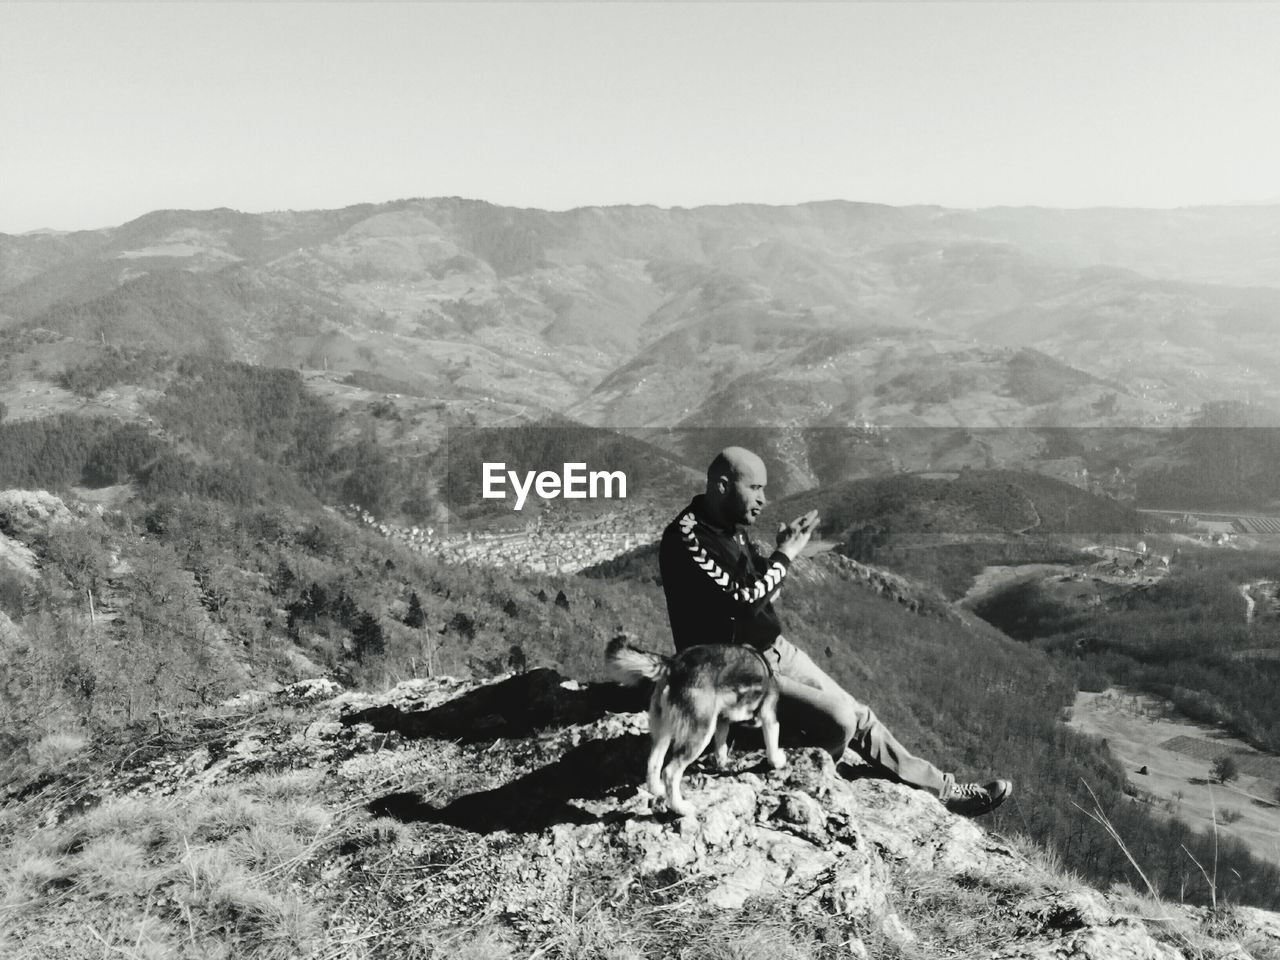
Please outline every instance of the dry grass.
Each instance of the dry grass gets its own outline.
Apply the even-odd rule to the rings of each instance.
[[[1000,887],[972,878],[945,876],[923,871],[899,871],[893,876],[892,887],[894,897],[891,905],[898,923],[890,920],[871,932],[868,940],[878,945],[877,955],[924,960],[935,957],[984,956],[1015,938],[1021,921],[1010,906],[1026,899],[1035,892],[1019,884]]]
[[[0,785],[7,792],[17,791],[44,778],[61,774],[88,747],[88,741],[83,735],[56,730],[43,736],[31,731],[16,741],[0,741],[0,754],[4,762],[0,764]],[[57,703],[50,703],[43,722],[55,726],[59,723],[71,725],[72,719],[60,717]]]
[[[716,881],[710,876],[672,871],[629,884],[625,878],[634,876],[625,864],[617,864],[617,872],[583,879],[582,892],[563,905],[550,933],[532,954],[548,960],[639,960],[651,957],[668,957],[692,960],[848,960],[866,942],[878,941],[878,936],[849,917],[827,913],[815,903],[802,904],[772,891],[750,898],[737,911],[710,907],[705,896]],[[871,955],[889,957],[898,955],[881,950]],[[586,890],[594,891],[595,899],[588,899]]]
[[[1060,853],[1055,849],[1045,845],[1026,834],[1019,833],[1005,838],[1020,857],[1037,871],[1044,882],[1053,884],[1059,888],[1074,891],[1090,888],[1085,880],[1076,872],[1066,866]]]
[[[80,734],[61,732],[49,734],[30,746],[28,750],[29,759],[32,765],[42,771],[51,771],[59,768],[89,745],[87,738]]]
[[[574,904],[558,918],[553,932],[534,953],[534,956],[545,957],[549,960],[641,960],[646,955],[639,951],[635,943],[636,935],[611,911],[605,911],[598,902],[583,910]]]
[[[105,836],[126,836],[150,851],[161,851],[172,846],[180,836],[182,825],[178,809],[172,802],[129,798],[100,806],[73,820],[60,829],[43,831],[37,834],[33,840],[47,849],[62,854],[73,853],[95,838]]]
[[[1238,944],[1245,947],[1250,955],[1258,960],[1265,958],[1280,958],[1276,943],[1259,938],[1250,941],[1251,934],[1239,920],[1231,906],[1223,904],[1213,908],[1184,908],[1141,893],[1130,887],[1121,885],[1112,890],[1112,900],[1118,911],[1142,920],[1154,939],[1176,947],[1190,960],[1218,960],[1225,955],[1234,955],[1223,949],[1229,944]]]
[[[267,776],[258,776],[244,785],[245,792],[262,800],[272,801],[281,800],[301,800],[314,798],[322,786],[324,777],[320,770],[295,770]]]
[[[517,955],[508,935],[494,926],[486,924],[474,929],[447,932],[431,931],[422,933],[415,942],[409,945],[405,960],[509,960]]]
[[[229,838],[227,844],[229,854],[251,871],[271,871],[295,861],[305,853],[307,843],[295,833],[266,823],[255,823],[246,830]]]
[[[66,863],[60,859],[42,854],[25,846],[7,850],[5,869],[0,875],[0,910],[10,915],[34,903],[59,888],[73,882]]]
[[[130,798],[107,803],[61,826],[40,829],[0,851],[0,922],[10,927],[11,956],[119,956],[132,958],[198,956],[275,960],[304,955],[321,941],[324,912],[292,889],[293,872],[326,846],[340,841],[349,824],[313,799],[318,784],[313,776],[262,777],[241,787],[211,789],[183,801]]]
[[[735,939],[705,945],[706,952],[698,954],[702,960],[808,960],[815,956],[812,943],[804,942],[806,938],[780,926],[741,930]]]
[[[145,897],[163,878],[163,868],[149,864],[146,850],[136,842],[123,836],[107,835],[92,839],[78,853],[73,861],[77,871],[76,880],[81,893],[100,899]]]
[[[449,872],[439,862],[466,864],[521,842],[468,837],[464,849],[445,829],[411,825],[322,802],[327,782],[318,770],[259,776],[236,786],[207,789],[182,800],[135,797],[106,803],[60,826],[9,831],[14,840],[0,846],[0,951],[5,960],[81,960],[197,957],[224,960],[385,960],[641,960],[652,956],[685,960],[841,960],[859,956],[921,960],[988,955],[1012,938],[1027,918],[1016,907],[1029,898],[1079,884],[1050,853],[1027,839],[1013,841],[1034,868],[1003,884],[989,877],[959,878],[898,870],[889,891],[893,922],[870,921],[834,913],[822,902],[762,893],[737,910],[715,910],[706,901],[716,878],[676,870],[641,879],[622,848],[614,860],[574,868],[569,890],[533,928],[508,926],[497,909],[461,919],[432,904]],[[1174,911],[1129,891],[1120,908],[1164,927],[1158,935],[1192,957],[1206,957],[1232,933],[1230,913]]]
[[[1119,910],[1142,920],[1152,937],[1177,947],[1191,960],[1216,960],[1225,955],[1236,955],[1231,951],[1238,945],[1244,945],[1251,956],[1280,960],[1280,946],[1264,935],[1250,930],[1238,917],[1232,905],[1217,898],[1217,809],[1213,809],[1215,861],[1207,867],[1191,857],[1210,888],[1212,904],[1209,908],[1192,908],[1166,903],[1153,889],[1124,842],[1094,797],[1094,810],[1084,812],[1104,829],[1133,865],[1146,885],[1145,895],[1123,884],[1111,890],[1112,901]]]
[[[350,849],[381,846],[397,847],[407,843],[412,834],[411,828],[399,820],[389,817],[372,817],[359,823],[348,833],[347,842]]]

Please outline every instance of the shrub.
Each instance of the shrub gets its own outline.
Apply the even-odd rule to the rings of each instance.
[[[1211,773],[1213,778],[1224,784],[1231,780],[1237,779],[1239,775],[1239,768],[1235,759],[1228,753],[1215,759],[1211,766]]]
[[[17,621],[21,619],[25,610],[26,601],[27,579],[17,572],[7,567],[0,567],[0,612],[8,615],[10,619]]]

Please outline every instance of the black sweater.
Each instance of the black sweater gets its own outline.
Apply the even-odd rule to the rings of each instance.
[[[781,624],[771,602],[787,572],[791,560],[779,550],[766,559],[762,557],[741,527],[727,531],[713,525],[707,514],[704,496],[700,495],[665,528],[660,545],[659,561],[675,648],[679,650],[702,643],[746,643],[764,651],[781,633]]]

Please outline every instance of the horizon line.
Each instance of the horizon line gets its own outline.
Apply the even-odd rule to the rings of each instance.
[[[555,214],[566,214],[589,210],[630,209],[654,209],[665,212],[728,209],[739,207],[758,207],[780,209],[836,204],[894,209],[935,209],[959,212],[1007,210],[1037,210],[1053,212],[1133,211],[1158,212],[1275,207],[1280,206],[1280,199],[1227,202],[1204,202],[1159,206],[1146,206],[1115,204],[1065,205],[1030,203],[1002,203],[977,206],[955,205],[933,202],[893,203],[843,198],[825,198],[786,203],[748,200],[690,205],[642,202],[590,203],[564,207],[540,207],[498,202],[476,197],[440,194],[402,197],[376,201],[362,201],[332,206],[295,207],[249,210],[223,205],[208,207],[157,207],[125,220],[100,226],[63,228],[46,226],[11,232],[0,229],[0,236],[17,237],[100,232],[119,228],[156,214],[171,213],[213,213],[225,211],[244,216],[329,212],[364,207],[383,207],[416,202],[447,201],[482,204],[507,209]]]

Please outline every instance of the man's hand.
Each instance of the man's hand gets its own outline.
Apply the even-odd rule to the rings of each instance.
[[[812,533],[817,528],[818,514],[816,509],[788,523],[780,525],[777,536],[777,549],[786,555],[789,559],[794,560],[807,544]]]

